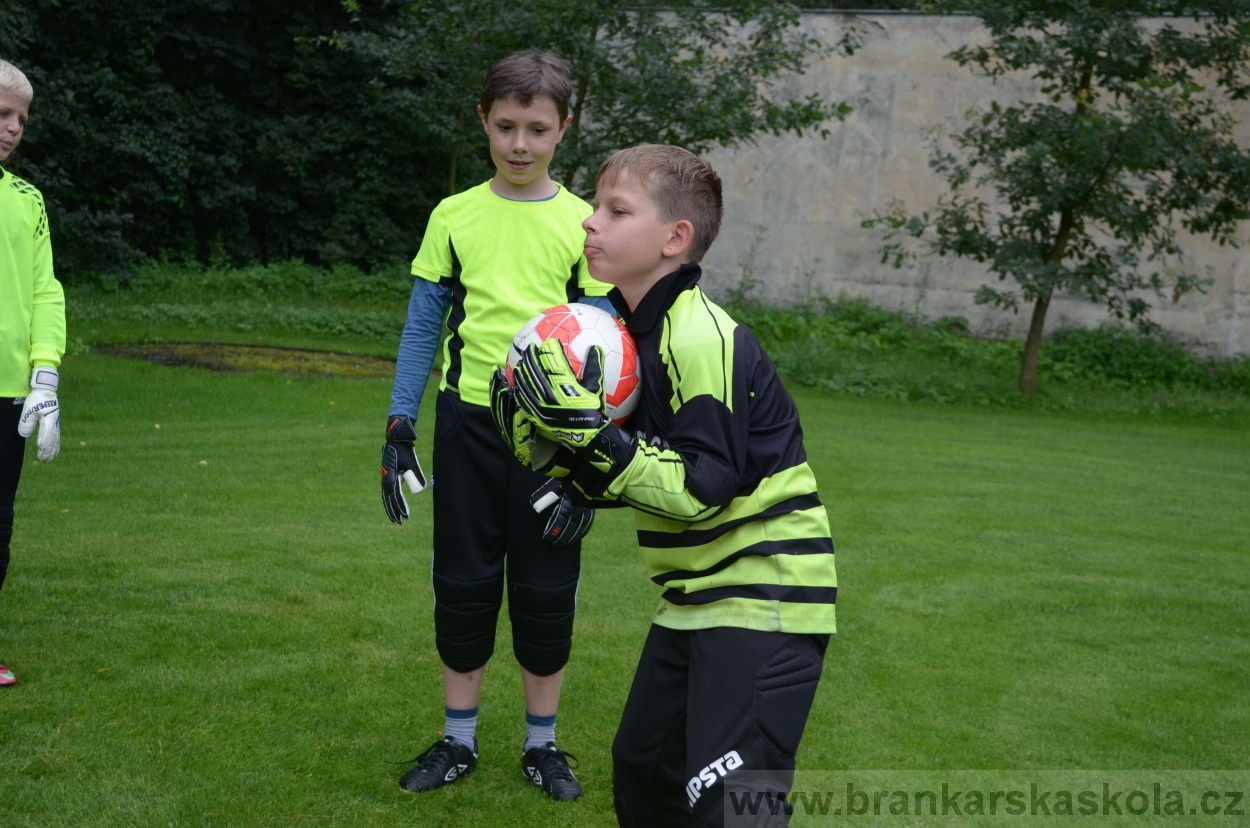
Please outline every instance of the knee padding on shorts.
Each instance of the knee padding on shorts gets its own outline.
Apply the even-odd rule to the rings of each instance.
[[[537,586],[513,582],[509,582],[509,609],[512,627],[514,655],[522,667],[537,676],[552,675],[565,666],[570,654],[578,581],[574,579],[560,586]]]
[[[498,613],[502,602],[503,576],[469,582],[456,580],[434,573],[436,647],[444,664],[458,672],[467,673],[485,665],[493,653]]]

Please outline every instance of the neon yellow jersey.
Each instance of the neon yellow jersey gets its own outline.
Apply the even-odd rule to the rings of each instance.
[[[411,272],[416,276],[451,287],[451,300],[446,320],[450,335],[443,347],[443,371],[440,388],[455,390],[465,402],[489,406],[489,379],[495,367],[505,361],[511,340],[530,318],[545,309],[576,300],[583,295],[604,296],[612,287],[591,278],[583,254],[585,234],[581,224],[591,211],[589,204],[561,187],[553,198],[541,201],[514,201],[495,195],[487,182],[442,201],[433,212]]]
[[[0,168],[0,397],[24,397],[29,393],[31,369],[34,365],[59,366],[64,351],[66,334],[63,288],[54,276],[50,236],[42,194],[33,185]]]

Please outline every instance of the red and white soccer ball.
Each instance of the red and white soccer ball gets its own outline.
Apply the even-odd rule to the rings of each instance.
[[[518,363],[525,348],[552,338],[561,341],[571,365],[580,378],[584,362],[590,347],[597,345],[602,348],[604,357],[603,373],[609,418],[618,425],[624,422],[636,407],[640,394],[640,383],[636,345],[623,324],[609,313],[589,304],[571,303],[546,310],[531,318],[515,337],[509,351],[507,373],[511,383],[511,369]]]

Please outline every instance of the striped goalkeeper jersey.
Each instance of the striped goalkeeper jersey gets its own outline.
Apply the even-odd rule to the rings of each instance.
[[[638,536],[650,578],[665,589],[654,623],[679,630],[726,626],[795,633],[831,633],[835,631],[836,574],[829,525],[804,448],[797,409],[755,336],[710,300],[698,286],[700,267],[687,264],[655,285],[631,314],[616,291],[609,295],[627,323],[639,349],[643,395],[628,427],[636,430],[642,447],[625,471],[611,483],[607,493],[635,508]]]

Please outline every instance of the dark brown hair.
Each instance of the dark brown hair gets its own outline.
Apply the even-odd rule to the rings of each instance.
[[[528,50],[510,55],[497,62],[490,71],[480,93],[480,105],[483,113],[488,114],[494,102],[500,99],[510,99],[526,107],[530,106],[536,97],[548,97],[555,103],[561,124],[566,120],[572,89],[566,65],[558,56],[553,53],[535,50]]]
[[[723,215],[722,186],[720,178],[709,164],[683,148],[674,146],[645,144],[617,151],[602,164],[596,177],[596,187],[605,179],[612,181],[626,171],[638,178],[658,207],[661,220],[667,222],[688,220],[694,229],[694,237],[686,255],[687,261],[698,264],[718,234]]]

